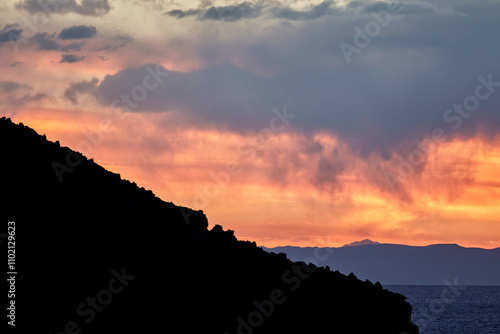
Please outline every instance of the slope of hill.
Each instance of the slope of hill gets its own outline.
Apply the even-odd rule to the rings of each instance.
[[[203,213],[162,201],[152,193],[104,169],[77,152],[48,141],[31,129],[3,117],[0,121],[0,139],[2,207],[0,221],[6,230],[8,221],[15,221],[16,260],[15,303],[17,316],[16,325],[17,332],[58,333],[139,333],[181,331],[185,333],[398,333],[418,333],[417,327],[409,322],[411,307],[402,295],[386,291],[378,284],[360,281],[353,275],[347,276],[300,262],[294,263],[281,254],[269,254],[249,241],[238,241],[230,230],[224,231],[218,224],[208,231],[208,221]]]
[[[311,248],[289,247],[263,248],[268,251],[287,254],[290,259],[294,261],[303,260],[319,252],[331,255],[318,265],[327,265],[345,274],[353,272],[358,278],[379,281],[385,285],[443,285],[447,282],[455,282],[455,277],[460,285],[500,285],[500,248],[492,249],[466,248],[453,244],[445,244],[420,247],[390,244],[372,244],[352,247],[329,248],[321,249]]]

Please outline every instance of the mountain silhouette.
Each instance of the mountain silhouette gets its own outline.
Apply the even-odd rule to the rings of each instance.
[[[6,228],[9,221],[15,222],[16,257],[16,330],[25,333],[145,333],[178,331],[185,333],[395,333],[418,333],[418,329],[410,322],[411,308],[402,295],[385,290],[379,283],[358,280],[353,274],[346,276],[327,268],[291,261],[283,254],[270,254],[248,241],[238,241],[231,230],[224,231],[218,224],[208,230],[208,220],[202,212],[164,202],[151,192],[106,170],[79,153],[50,141],[23,124],[15,124],[5,117],[0,120],[0,138],[2,210],[0,222]],[[1,238],[2,246],[7,242]]]
[[[377,242],[375,242],[369,239],[365,239],[361,241],[357,241],[347,244],[341,247],[346,247],[359,246],[363,245],[380,244]]]
[[[426,246],[411,246],[391,244],[376,244],[359,245],[355,247],[345,247],[320,249],[322,253],[329,252],[330,256],[321,263],[344,273],[354,272],[360,278],[380,282],[385,285],[444,285],[448,282],[457,282],[462,285],[500,285],[500,248],[493,249],[467,248],[452,244],[442,244]],[[299,260],[310,258],[319,249],[311,247],[277,247],[275,248],[263,248],[268,251],[287,254],[291,260]]]

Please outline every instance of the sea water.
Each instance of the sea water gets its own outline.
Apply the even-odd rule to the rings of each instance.
[[[500,334],[500,286],[464,286],[456,285],[450,282],[450,284],[441,286],[397,285],[383,286],[388,290],[402,294],[407,297],[407,301],[412,305],[412,321],[418,325],[420,334]]]

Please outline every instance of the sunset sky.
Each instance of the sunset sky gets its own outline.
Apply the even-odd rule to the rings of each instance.
[[[0,113],[31,127],[51,140],[77,150],[108,169],[150,190],[165,201],[205,211],[211,224],[234,230],[239,239],[256,241],[260,246],[338,246],[367,238],[380,242],[416,245],[455,243],[469,247],[500,248],[500,1],[415,0],[390,2],[361,0],[341,1],[269,0],[265,1],[47,0],[0,0]]]

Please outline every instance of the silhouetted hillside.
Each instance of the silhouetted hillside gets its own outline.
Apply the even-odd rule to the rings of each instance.
[[[419,333],[409,322],[411,308],[403,296],[385,290],[378,284],[360,281],[353,275],[346,276],[328,269],[291,262],[282,254],[269,254],[251,242],[238,241],[230,230],[225,231],[218,225],[208,231],[208,221],[203,213],[162,201],[152,193],[104,169],[80,154],[47,140],[31,129],[4,118],[0,120],[0,139],[2,208],[0,221],[5,232],[8,220],[16,222],[16,311],[16,329],[23,333],[155,333],[159,332],[208,333],[380,333],[388,334]]]
[[[453,283],[456,277],[460,285],[500,285],[500,248],[492,249],[466,248],[453,244],[432,245],[423,247],[389,244],[372,244],[353,247],[327,248],[320,251],[332,253],[323,263],[343,273],[355,272],[358,277],[380,282],[387,285],[397,284],[402,285],[443,285],[445,280]],[[266,250],[274,252],[283,252],[292,260],[302,260],[314,254],[316,248],[284,247],[275,247]]]

